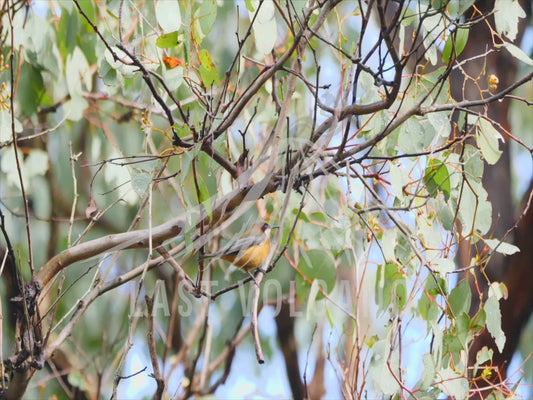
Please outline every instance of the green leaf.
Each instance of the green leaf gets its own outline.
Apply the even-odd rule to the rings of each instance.
[[[470,337],[470,317],[466,312],[462,312],[459,316],[457,316],[454,322],[454,326],[456,335],[462,346],[462,349],[467,350]]]
[[[87,386],[86,375],[80,371],[73,371],[68,374],[68,382],[72,385],[80,390],[86,390]]]
[[[507,299],[508,295],[508,290],[505,284],[504,283],[496,282],[492,282],[489,288],[490,294],[494,296],[497,300],[503,299]]]
[[[73,53],[68,56],[66,66],[66,80],[68,89],[71,97],[81,96],[83,91],[82,84],[83,83],[86,91],[90,92],[92,88],[92,73],[91,75],[88,62],[84,54],[79,47],[75,47]]]
[[[439,259],[438,259],[434,262],[433,269],[440,274],[443,275],[453,272],[455,269],[455,263],[450,259],[445,258],[441,258]]]
[[[406,169],[399,165],[391,163],[390,166],[390,174],[391,184],[394,191],[394,194],[401,204],[405,198],[404,188],[411,180]]]
[[[190,168],[192,164],[192,160],[196,157],[197,157],[200,151],[200,146],[196,146],[191,149],[190,149],[186,152],[185,152],[181,158],[181,183],[183,184],[185,180],[188,176]]]
[[[430,196],[435,197],[438,192],[443,192],[443,193],[447,202],[449,200],[451,192],[451,185],[449,173],[446,165],[437,159],[433,159],[429,161],[429,165],[426,169],[424,178],[424,182],[427,186],[428,192]]]
[[[517,0],[495,0],[494,7],[494,16],[496,28],[499,34],[507,36],[512,41],[514,41],[518,32],[519,19],[526,17],[526,14]]]
[[[310,219],[315,222],[320,223],[325,223],[328,219],[327,215],[324,213],[320,211],[316,211],[309,214]]]
[[[452,58],[454,59],[460,55],[463,51],[467,43],[469,34],[469,29],[465,28],[458,28],[456,31],[449,35],[444,48],[442,55],[442,60],[447,64]]]
[[[38,107],[45,92],[44,84],[41,72],[28,63],[22,63],[21,73],[19,81],[19,89],[17,92],[17,99],[20,105],[20,108],[24,115],[31,116],[36,113]],[[11,130],[10,125],[11,125],[9,120],[9,133]]]
[[[323,228],[315,223],[309,223],[307,224],[301,224],[301,228],[299,230],[299,237],[304,243],[306,248],[311,249],[322,249],[322,244],[320,239]]]
[[[190,125],[184,124],[183,126],[179,124],[181,123],[176,122],[174,125],[174,128],[180,138],[184,138],[190,135],[191,134],[191,130],[189,126]]]
[[[277,40],[277,24],[274,15],[275,9],[273,1],[265,1],[260,3],[260,8],[255,12],[259,13],[256,17],[253,26],[254,39],[257,51],[262,54],[267,54],[271,52]],[[251,20],[253,18],[252,11],[250,15]]]
[[[484,240],[489,247],[493,250],[497,251],[499,253],[506,255],[511,255],[516,253],[520,251],[520,249],[516,246],[509,243],[504,242],[497,239],[484,239]]]
[[[419,76],[414,94],[415,96],[414,101],[418,102],[420,97],[427,97],[423,104],[429,105],[435,102],[448,103],[451,101],[449,85],[447,78],[442,82],[443,77],[446,73],[446,67],[441,67],[429,73]],[[442,85],[440,90],[436,91],[432,90],[436,85]],[[415,118],[422,119],[419,116]]]
[[[510,43],[504,43],[503,46],[504,47],[510,52],[512,56],[525,63],[525,64],[533,66],[533,59],[528,56],[521,48]]]
[[[10,110],[0,109],[0,145],[4,142],[12,140],[11,123],[11,114]],[[15,132],[19,133],[22,132],[23,128],[22,124],[15,117]]]
[[[321,285],[318,280],[313,280],[309,292],[307,299],[306,316],[307,321],[316,322],[323,314],[323,306],[319,303],[317,301],[324,297],[320,290]]]
[[[462,16],[465,11],[466,11],[474,4],[475,0],[454,0],[450,1],[446,1],[447,9],[448,13],[455,18]]]
[[[411,25],[417,22],[418,18],[417,17],[418,13],[413,10],[414,9],[409,8],[405,8],[401,20],[401,25],[406,27]]]
[[[58,35],[57,39],[62,56],[65,57],[72,52],[76,45],[78,36],[80,31],[80,19],[77,10],[69,10],[63,6],[61,10],[61,17],[59,21]],[[63,3],[66,5],[67,1]]]
[[[200,67],[200,73],[202,81],[204,85],[207,89],[212,88],[213,84],[218,85],[220,81],[218,74],[216,70],[210,70],[206,69],[203,65],[201,66]]]
[[[428,121],[432,126],[435,131],[440,137],[447,138],[450,136],[451,129],[450,120],[450,112],[436,112],[434,113],[430,113],[426,116]]]
[[[469,312],[471,304],[471,289],[469,283],[467,279],[463,279],[458,286],[455,287],[451,292],[448,298],[448,303],[451,310],[452,316],[458,317],[460,314]]]
[[[405,275],[398,265],[391,263],[387,263],[385,266],[381,265],[378,267],[375,294],[376,303],[381,311],[386,311],[393,303],[400,310],[404,308],[407,300],[407,289]]]
[[[432,7],[438,10],[439,10],[447,5],[448,1],[446,0],[431,0],[431,3]]]
[[[195,12],[195,37],[198,43],[201,44],[203,39],[210,33],[216,20],[218,8],[215,0],[204,0],[201,4],[199,8]]]
[[[198,182],[200,201],[209,216],[212,214],[213,208],[213,199],[210,194],[208,187],[208,186],[202,176],[198,176]]]
[[[493,359],[493,350],[488,348],[487,346],[483,346],[482,349],[477,352],[476,357],[476,362],[475,364],[473,376],[477,376],[477,371],[480,366],[485,363]]]
[[[163,71],[163,76],[168,87],[172,91],[177,90],[181,85],[184,82],[183,77],[183,67],[170,68],[172,69],[164,68]],[[190,135],[190,128],[189,133]]]
[[[39,149],[32,149],[29,155],[25,160],[21,160],[21,164],[22,178],[25,183],[27,192],[31,192],[33,187],[30,183],[32,178],[44,175],[48,169],[48,153]],[[8,184],[16,188],[20,189],[20,181],[15,154],[13,146],[7,146],[2,152],[0,159],[0,169],[5,175],[5,179]]]
[[[87,109],[89,105],[87,101],[82,97],[78,95],[73,97],[67,101],[63,104],[64,114],[67,119],[73,121],[79,121],[83,118],[83,114],[86,108]]]
[[[459,215],[462,226],[462,234],[466,236],[470,235],[474,231],[482,235],[486,234],[490,228],[492,219],[492,205],[487,199],[487,193],[480,182],[473,181],[469,180],[469,184],[464,184],[459,206]]]
[[[491,335],[494,339],[499,351],[502,352],[506,339],[505,334],[501,327],[501,313],[499,304],[499,300],[497,298],[489,288],[489,297],[482,309],[486,312],[486,323],[487,329]]]
[[[205,67],[208,70],[215,70],[216,68],[213,62],[211,55],[207,49],[202,49],[200,53],[200,61],[201,65]]]
[[[417,117],[411,117],[404,123],[400,129],[401,131],[398,146],[402,151],[408,154],[415,154],[424,151],[434,138],[430,128],[429,130],[425,128]]]
[[[336,271],[334,259],[328,252],[317,250],[310,250],[308,251],[302,251],[299,266],[299,272],[296,276],[296,283],[298,298],[304,303],[309,296],[311,285],[316,280],[327,294],[332,291],[335,284]],[[321,292],[317,294],[317,300],[324,298],[324,296]]]
[[[31,178],[36,176],[43,175],[47,172],[48,168],[48,159],[49,161],[48,153],[42,150],[38,149],[32,149],[28,157],[24,161],[24,171],[27,178]]]
[[[449,202],[447,202],[441,197],[434,199],[429,199],[429,204],[433,205],[435,209],[438,220],[442,223],[443,228],[451,232],[454,228],[454,214],[451,209]]]
[[[435,40],[438,36],[436,32],[441,32],[446,29],[443,18],[440,13],[433,13],[429,10],[430,6],[429,4],[425,5],[420,4],[419,9],[425,15],[420,21],[424,30],[423,39],[423,43],[426,50],[424,53],[424,57],[431,62],[432,65],[436,65],[438,52]]]
[[[164,32],[170,32],[177,31],[181,29],[181,15],[178,0],[160,0],[156,6],[156,16],[158,24],[160,25]]]
[[[447,366],[447,368],[438,372],[439,380],[443,383],[439,383],[438,386],[444,393],[456,399],[464,399],[468,398],[469,386],[469,381],[461,374],[459,374],[451,368]]]
[[[489,164],[494,165],[499,159],[502,153],[499,149],[499,145],[498,141],[503,139],[501,135],[493,126],[490,122],[483,118],[479,119],[479,128],[476,135],[476,141],[485,159]]]
[[[437,293],[432,294],[426,290],[419,299],[417,307],[422,318],[427,321],[436,321],[440,314],[440,310],[437,303],[435,298]],[[434,282],[433,280],[430,281]]]
[[[178,38],[178,31],[173,31],[173,32],[162,34],[156,41],[156,46],[163,49],[176,47],[176,46],[180,44],[180,42]]]
[[[208,89],[214,84],[219,86],[220,80],[216,67],[210,54],[207,49],[202,49],[200,53],[200,62],[201,64],[200,69],[200,73],[202,81],[207,89]]]
[[[245,0],[245,4],[249,12],[253,13],[255,10],[256,9],[253,3],[255,2],[252,0]]]
[[[118,73],[116,67],[110,64],[105,56],[101,57],[99,61],[98,72],[99,77],[103,80],[105,85],[110,86],[117,86],[121,78]]]
[[[425,390],[431,386],[434,381],[435,376],[436,372],[436,368],[435,363],[433,359],[433,355],[427,353],[422,356],[424,368],[422,372],[421,382],[420,385],[420,389]]]
[[[480,181],[484,170],[484,166],[480,151],[473,146],[468,143],[465,147],[464,156],[464,170],[466,174],[469,181],[474,180],[478,182]]]
[[[395,252],[398,242],[397,235],[398,237],[398,231],[394,229],[387,229],[383,234],[381,240],[381,248],[382,246],[384,260],[387,262],[393,262],[396,257]]]
[[[143,198],[152,180],[152,174],[148,173],[144,171],[139,171],[136,169],[131,169],[130,173],[131,175],[131,183],[134,190],[140,198]]]
[[[373,382],[379,390],[383,392],[386,395],[392,395],[398,392],[400,389],[398,382],[390,370],[392,368],[398,375],[399,363],[399,357],[397,351],[391,354],[391,348],[390,343],[386,340],[379,340],[372,346],[373,354],[369,372]]]
[[[346,241],[345,237],[346,231],[345,229],[331,227],[330,229],[325,229],[320,237],[320,241],[322,244],[324,249],[330,250],[336,255],[342,251],[346,246]]]

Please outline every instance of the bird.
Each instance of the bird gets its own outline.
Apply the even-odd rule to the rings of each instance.
[[[205,254],[200,258],[220,258],[230,262],[237,267],[248,272],[253,271],[261,267],[264,263],[269,254],[271,246],[270,235],[271,229],[279,227],[271,227],[265,222],[253,224],[251,229],[238,239],[219,251],[211,254]]]

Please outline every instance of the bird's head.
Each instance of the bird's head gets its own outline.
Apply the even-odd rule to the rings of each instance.
[[[264,222],[262,222],[254,225],[253,230],[257,233],[262,233],[268,236],[270,233],[272,229],[276,229],[280,227],[277,226],[271,227],[268,223]]]

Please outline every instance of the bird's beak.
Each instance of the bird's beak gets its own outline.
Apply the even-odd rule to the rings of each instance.
[[[269,228],[272,230],[274,229],[278,229],[281,227],[277,226],[273,226]]]

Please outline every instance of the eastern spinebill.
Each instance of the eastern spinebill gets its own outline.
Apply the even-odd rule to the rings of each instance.
[[[211,254],[204,254],[201,258],[220,258],[230,262],[237,267],[246,271],[252,271],[262,266],[269,254],[271,246],[270,235],[271,230],[279,227],[270,227],[268,223],[263,222],[254,224],[251,229],[240,238],[234,241],[221,250]]]

